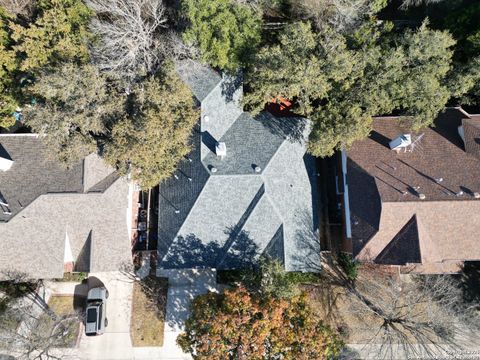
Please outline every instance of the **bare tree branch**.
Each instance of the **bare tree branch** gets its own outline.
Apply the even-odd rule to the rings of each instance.
[[[122,76],[133,77],[139,74],[143,75],[154,72],[165,55],[168,48],[169,36],[165,30],[167,26],[166,8],[162,0],[86,0],[87,4],[96,14],[91,23],[91,30],[99,36],[99,41],[93,48],[93,57],[100,69],[114,72]]]
[[[16,15],[22,15],[26,17],[31,17],[33,13],[36,6],[36,0],[0,0],[0,6],[6,9],[10,13]]]

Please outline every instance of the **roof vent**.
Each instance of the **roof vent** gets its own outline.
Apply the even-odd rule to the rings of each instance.
[[[203,119],[205,122],[209,122],[209,120],[210,120],[208,115],[205,115],[203,118]]]
[[[421,193],[418,193],[418,196],[420,200],[425,200],[426,198],[425,194]]]
[[[479,199],[480,197],[480,193],[476,192],[473,193],[474,198]]]
[[[0,154],[0,170],[3,171],[8,171],[11,167],[13,164],[13,160],[10,159],[2,156]]]
[[[262,169],[260,168],[262,167],[256,166],[255,166],[254,170],[256,173],[260,173]]]
[[[210,170],[212,173],[216,173],[217,172],[217,168],[213,166],[210,168]]]
[[[225,157],[227,152],[226,145],[224,142],[220,142],[216,144],[216,155],[222,158]]]
[[[393,150],[397,151],[397,152],[408,147],[408,146],[412,144],[412,139],[410,134],[404,134],[397,137],[391,141],[389,143],[390,148]]]

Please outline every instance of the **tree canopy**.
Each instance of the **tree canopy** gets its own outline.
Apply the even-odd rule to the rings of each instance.
[[[191,91],[181,80],[170,66],[164,75],[150,78],[136,88],[133,95],[134,109],[130,118],[126,118],[114,124],[111,133],[111,140],[107,143],[105,155],[107,161],[116,166],[124,174],[131,170],[133,178],[146,188],[153,187],[166,178],[172,175],[179,161],[190,152],[190,135],[199,115],[196,109]]]
[[[0,9],[0,126],[7,126],[12,124],[14,120],[12,113],[19,104],[15,96],[14,77],[13,73],[14,73],[18,65],[15,55],[11,48],[11,38],[10,38],[8,25],[11,20],[11,15],[1,8]]]
[[[392,31],[388,24],[380,27],[368,22],[349,37],[327,28],[314,32],[308,23],[298,22],[286,27],[279,38],[279,44],[264,48],[256,55],[255,68],[247,75],[247,82],[250,93],[245,96],[246,106],[256,111],[261,110],[266,101],[280,97],[287,98],[294,101],[296,111],[314,121],[309,146],[310,152],[317,156],[327,156],[359,139],[366,137],[371,129],[372,116],[390,113],[395,110],[408,119],[414,129],[430,125],[451,96],[447,79],[451,64],[453,51],[451,47],[456,43],[447,32],[429,29],[426,22],[419,28],[398,33]]]
[[[314,315],[309,306],[305,295],[301,295],[288,299],[279,299],[268,297],[261,299],[252,296],[245,288],[240,286],[226,291],[222,294],[212,293],[196,297],[193,301],[191,307],[191,314],[185,325],[185,332],[178,337],[177,341],[184,351],[193,355],[196,360],[222,360],[226,358],[255,360],[280,358],[286,360],[303,359],[307,360],[322,359],[329,359],[339,354],[342,344],[338,337]]]
[[[25,71],[35,70],[47,64],[54,64],[60,61],[72,61],[85,62],[89,56],[87,47],[89,35],[87,27],[90,17],[90,11],[83,2],[75,0],[41,0],[38,4],[39,15],[34,22],[26,26],[16,23],[11,23],[12,38],[16,44],[12,47],[20,59],[20,70]]]
[[[37,104],[24,108],[24,122],[35,131],[43,135],[45,141],[58,156],[60,160],[69,166],[89,154],[97,151],[97,141],[107,132],[107,126],[111,124],[122,115],[125,100],[122,96],[109,93],[107,86],[107,80],[93,65],[77,65],[66,63],[52,72],[47,72],[39,76],[30,91],[38,100]]]
[[[257,13],[253,11],[251,7],[237,3],[232,0],[182,0],[185,15],[190,23],[184,34],[185,42],[197,45],[203,61],[215,67],[228,70],[235,70],[245,64],[260,40],[261,19]]]
[[[0,125],[7,127],[14,123],[15,119],[12,114],[17,107],[21,107],[30,100],[24,93],[24,87],[39,73],[65,62],[86,63],[89,57],[88,46],[90,35],[87,29],[91,11],[80,1],[72,0],[42,0],[37,3],[36,16],[28,23],[9,13],[0,7]]]

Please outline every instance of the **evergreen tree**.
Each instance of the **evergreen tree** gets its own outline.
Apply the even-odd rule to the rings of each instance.
[[[249,6],[236,3],[232,0],[183,0],[183,8],[190,25],[184,34],[185,42],[198,46],[203,61],[215,67],[228,70],[235,70],[246,63],[260,41],[260,32],[261,18]]]

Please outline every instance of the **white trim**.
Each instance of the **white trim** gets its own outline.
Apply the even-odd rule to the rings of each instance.
[[[20,134],[12,133],[14,134],[7,133],[3,133],[5,134],[0,134],[0,137],[38,137],[41,135],[37,134],[25,133]]]
[[[126,211],[126,216],[128,235],[130,242],[131,240],[132,235],[132,231],[133,203],[132,205],[133,199],[134,186],[133,182],[129,182],[128,185],[128,196],[127,194],[128,203]]]
[[[64,258],[64,263],[67,263],[74,262],[74,259],[67,231],[65,233],[65,239]]]

